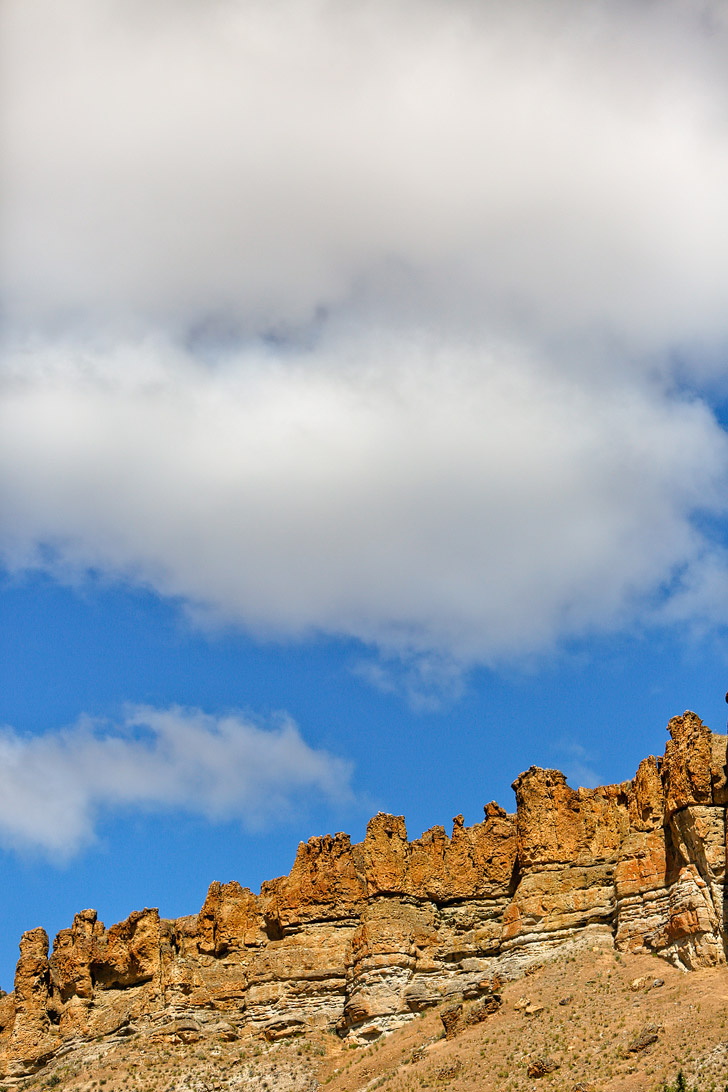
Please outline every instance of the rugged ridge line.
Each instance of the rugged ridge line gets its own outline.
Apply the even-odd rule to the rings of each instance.
[[[621,951],[654,952],[687,969],[726,963],[728,952],[727,736],[714,734],[690,711],[671,720],[664,758],[645,758],[632,781],[592,789],[571,789],[560,771],[532,767],[515,780],[516,815],[488,803],[483,822],[469,828],[456,816],[451,837],[439,825],[409,842],[403,817],[379,814],[369,822],[364,842],[353,846],[345,833],[301,842],[290,875],[264,883],[258,896],[236,882],[212,883],[199,915],[164,921],[154,908],[136,912],[107,931],[93,910],[84,910],[55,938],[51,954],[44,929],[23,933],[13,992],[0,999],[0,1076],[19,1079],[85,1040],[135,1034],[189,1039],[210,1033],[228,1038],[253,1034],[272,1038],[326,1029],[357,1042],[371,1040],[448,997],[475,997],[493,992],[500,978],[514,976],[568,944],[605,943]]]

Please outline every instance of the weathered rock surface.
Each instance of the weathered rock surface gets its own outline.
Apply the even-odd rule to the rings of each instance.
[[[272,1039],[324,1028],[362,1043],[396,1027],[424,1009],[445,1000],[452,1021],[484,1018],[498,1005],[499,980],[525,972],[565,945],[599,942],[634,952],[654,952],[685,968],[725,963],[728,946],[727,737],[713,734],[693,712],[671,719],[664,759],[645,758],[632,781],[593,789],[571,789],[560,772],[533,767],[514,781],[517,809],[511,816],[496,804],[486,805],[484,822],[467,828],[457,815],[450,836],[439,826],[410,842],[402,817],[379,814],[370,821],[364,841],[354,846],[345,834],[313,838],[300,845],[290,875],[264,883],[259,896],[235,882],[212,884],[198,915],[165,922],[153,908],[140,911],[107,930],[92,910],[84,910],[56,938],[49,956],[46,932],[38,928],[23,935],[14,992],[0,999],[0,1076],[21,1077],[79,1041],[139,1033],[179,1042],[213,1033],[228,1040],[253,1034]]]

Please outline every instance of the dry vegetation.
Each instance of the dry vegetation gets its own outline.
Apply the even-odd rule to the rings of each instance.
[[[728,1084],[728,971],[725,967],[684,973],[652,957],[621,957],[610,951],[596,950],[573,956],[563,955],[525,978],[503,984],[501,1010],[449,1040],[445,1038],[439,1009],[430,1010],[396,1033],[365,1048],[350,1047],[331,1034],[270,1044],[255,1040],[175,1042],[138,1035],[113,1046],[102,1041],[79,1047],[29,1079],[3,1086],[35,1092],[55,1088],[78,1092],[287,1092],[416,1092],[425,1089],[453,1092],[541,1090],[651,1092],[674,1082],[682,1069],[689,1091],[723,1092]]]

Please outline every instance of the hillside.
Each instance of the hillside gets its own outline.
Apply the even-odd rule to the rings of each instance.
[[[293,1092],[417,1092],[424,1088],[461,1092],[523,1092],[537,1088],[583,1092],[656,1092],[664,1080],[673,1084],[679,1070],[702,1092],[723,1092],[728,1079],[728,972],[724,966],[684,973],[652,956],[620,954],[605,945],[586,945],[567,954],[563,952],[530,975],[502,984],[500,1007],[468,1027],[467,1016],[479,1003],[464,1006],[466,1018],[448,1039],[442,1021],[453,1006],[446,1004],[433,1008],[395,1032],[367,1046],[351,1048],[336,1035],[324,1032],[270,1043],[249,1036],[233,1039],[222,1035],[196,1037],[193,1033],[118,1036],[79,1046],[21,1085],[30,1092],[56,1087],[73,1092]],[[546,1071],[540,1081],[528,1073],[541,1063]]]
[[[613,1088],[651,1087],[657,1075],[701,1049],[719,1051],[728,1010],[726,857],[727,741],[690,712],[672,719],[664,758],[645,758],[632,781],[590,790],[572,790],[560,772],[533,767],[515,780],[516,814],[489,803],[482,823],[467,828],[457,816],[450,838],[440,826],[409,842],[403,818],[380,814],[370,821],[364,842],[353,846],[343,833],[302,842],[289,876],[269,881],[257,896],[237,883],[212,883],[200,914],[168,922],[146,908],[107,930],[91,910],[83,910],[55,939],[51,954],[43,929],[23,934],[14,992],[0,1000],[0,1072],[11,1085],[37,1073],[29,1086],[60,1083],[74,1088],[93,1078],[113,1088],[192,1088],[193,1072],[217,1061],[227,1067],[218,1077],[198,1075],[210,1087],[310,1088],[318,1081],[342,1092],[386,1082],[393,1090],[446,1081],[452,1088],[493,1087],[495,1061],[515,1089],[527,1078],[528,1059],[537,1056],[569,1069],[572,1085],[598,1063]],[[627,1040],[653,1024],[662,1026],[640,1050],[630,1053]],[[451,1039],[439,1040],[444,1015]],[[628,987],[634,978],[646,978],[634,992]]]

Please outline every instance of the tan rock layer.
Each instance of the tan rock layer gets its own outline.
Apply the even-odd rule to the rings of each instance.
[[[290,875],[263,884],[259,897],[237,883],[212,883],[199,915],[167,922],[147,908],[106,931],[93,910],[84,910],[55,939],[51,955],[43,929],[23,934],[14,992],[0,999],[0,1076],[29,1074],[72,1040],[143,1032],[169,1038],[215,1033],[227,1037],[255,1033],[274,1038],[324,1027],[361,1042],[377,1036],[439,1001],[492,997],[498,977],[520,973],[565,943],[602,941],[623,950],[653,951],[687,968],[725,962],[728,911],[726,809],[728,796],[727,737],[713,734],[693,712],[672,719],[664,759],[645,758],[632,781],[593,789],[571,789],[560,772],[533,767],[514,781],[517,811],[511,816],[496,804],[486,805],[484,822],[468,827],[456,816],[451,837],[440,826],[409,842],[403,817],[379,814],[370,821],[364,842],[353,846],[345,834],[313,838],[300,845]]]

